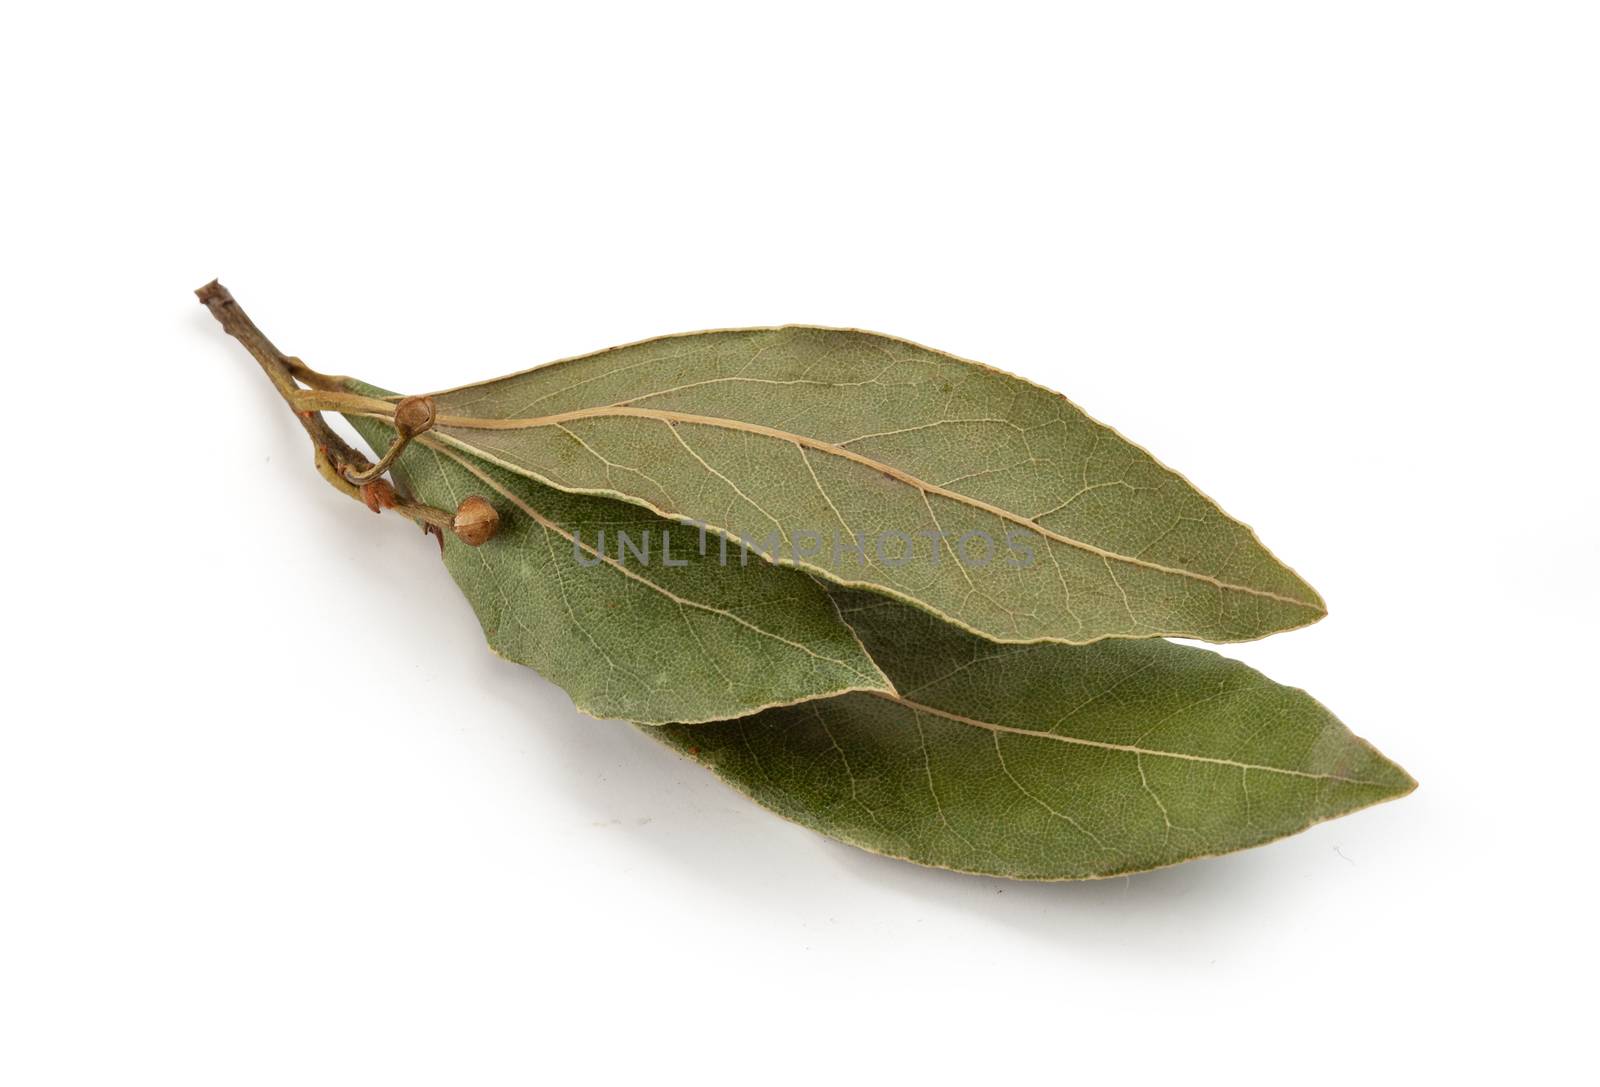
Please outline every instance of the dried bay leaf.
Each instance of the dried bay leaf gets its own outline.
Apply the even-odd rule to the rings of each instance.
[[[919,606],[992,640],[1086,643],[1109,637],[1180,636],[1220,642],[1251,639],[1314,622],[1326,612],[1319,595],[1267,551],[1246,526],[1229,518],[1185,480],[1057,394],[993,369],[889,337],[856,331],[791,326],[670,336],[588,355],[434,395],[440,414],[437,436],[461,450],[566,491],[617,497],[679,520],[710,524],[748,541],[779,540],[781,558],[838,584],[871,589]],[[886,548],[794,558],[799,532],[837,533],[838,542],[892,540]],[[959,560],[956,545],[967,532],[1004,553],[981,566]],[[910,562],[891,534],[902,534],[916,551]]]
[[[706,765],[730,784],[785,818],[869,851],[932,866],[1004,877],[1048,880],[1094,878],[1140,871],[1255,846],[1411,791],[1416,783],[1303,691],[1275,684],[1246,666],[1206,650],[1155,640],[1110,640],[1090,646],[996,645],[945,625],[930,615],[875,595],[840,593],[842,611],[901,694],[853,694],[770,711],[736,721],[694,726],[645,727],[643,731]]]

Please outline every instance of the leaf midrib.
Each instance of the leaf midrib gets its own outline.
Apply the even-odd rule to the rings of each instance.
[[[1042,730],[1028,729],[1004,725],[958,714],[908,699],[903,696],[882,692],[870,692],[876,696],[917,713],[926,713],[958,723],[999,733],[1016,735],[1142,756],[1158,757],[1233,767],[1246,771],[1258,771],[1319,780],[1330,780],[1348,784],[1389,788],[1393,784],[1330,773],[1318,773],[1260,764],[1255,764],[1214,756],[1207,756],[1090,739]]]
[[[1306,609],[1320,615],[1326,612],[1320,602],[1306,600],[1265,589],[1225,581],[1211,575],[1167,565],[1113,551],[1051,530],[1021,515],[976,498],[936,485],[895,467],[839,445],[760,424],[677,411],[608,405],[537,417],[508,419],[442,414],[437,417],[436,426],[449,429],[504,431],[560,427],[574,421],[602,418],[635,418],[657,421],[670,426],[677,423],[708,426],[766,437],[848,460],[895,479],[928,495],[936,495],[993,515],[1043,537],[1111,562],[1208,583],[1223,591],[1238,592]]]

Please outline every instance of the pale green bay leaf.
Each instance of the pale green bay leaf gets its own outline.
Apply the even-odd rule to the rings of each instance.
[[[768,707],[855,690],[888,690],[890,686],[821,587],[801,571],[755,562],[743,569],[723,569],[714,546],[702,557],[691,534],[634,505],[596,497],[565,493],[451,450],[413,442],[391,471],[402,490],[421,502],[452,510],[467,495],[478,494],[492,502],[501,518],[500,531],[484,545],[472,548],[445,533],[445,564],[473,607],[495,652],[535,669],[565,690],[580,710],[591,715],[657,722],[725,720]],[[654,562],[618,562],[613,544],[620,530],[636,542],[651,536]],[[350,421],[375,449],[387,448],[394,431],[370,418],[353,417]],[[675,566],[663,563],[661,532],[676,527],[672,543]],[[607,537],[606,560],[594,553],[602,529]],[[575,553],[574,533],[585,548]]]
[[[786,562],[803,532],[824,534],[821,554],[795,563],[838,584],[867,588],[905,600],[996,641],[1089,643],[1107,637],[1183,636],[1221,642],[1250,639],[1314,622],[1326,612],[1319,595],[1188,482],[1059,395],[1005,373],[893,338],[858,331],[788,327],[688,334],[616,348],[436,395],[446,441],[566,491],[615,496],[680,520],[706,523],[751,542],[778,538]],[[913,560],[899,564],[899,537],[887,536],[883,558],[870,546],[863,561],[828,539],[836,531],[843,546],[860,534],[905,533],[916,548]],[[985,565],[959,563],[954,542],[968,532],[975,561],[992,540],[994,558]],[[918,533],[945,533],[942,545]]]
[[[785,818],[871,852],[965,872],[1026,879],[1082,879],[1130,873],[1254,846],[1410,791],[1416,783],[1309,696],[1215,653],[1159,640],[1105,641],[1092,646],[998,645],[970,636],[889,599],[841,592],[843,611],[901,695],[856,694],[765,712],[742,720],[695,726],[643,727],[643,731],[708,766],[732,785]]]

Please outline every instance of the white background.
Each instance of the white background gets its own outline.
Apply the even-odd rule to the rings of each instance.
[[[11,1084],[786,1082],[1392,1081],[1496,1073],[1572,1076],[1593,1068],[1596,564],[1600,42],[1594,5],[1522,3],[963,5],[35,5],[13,7],[0,34],[7,480],[5,718],[0,737],[0,1078]],[[667,331],[794,321],[875,328],[1000,366],[1061,390],[1195,480],[1326,594],[1333,612],[1321,625],[1227,652],[1317,696],[1421,780],[1416,794],[1255,851],[1101,884],[1022,885],[925,870],[859,853],[779,821],[624,725],[580,718],[557,688],[491,654],[429,541],[338,496],[314,476],[303,437],[256,368],[189,293],[219,275],[271,336],[314,366],[420,392]]]

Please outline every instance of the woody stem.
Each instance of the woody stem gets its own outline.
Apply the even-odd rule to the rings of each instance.
[[[302,406],[301,399],[307,395],[300,383],[337,395],[343,389],[344,379],[317,373],[298,359],[283,354],[258,328],[226,288],[214,279],[194,293],[223,327],[251,353],[305,429],[315,448],[319,473],[337,490],[365,504],[362,489],[351,477],[360,482],[374,480],[381,474],[367,457],[349,445],[329,424],[319,411]],[[451,513],[410,501],[396,494],[391,507],[426,529],[441,531],[450,527]],[[383,469],[393,460],[393,456],[384,458]]]

